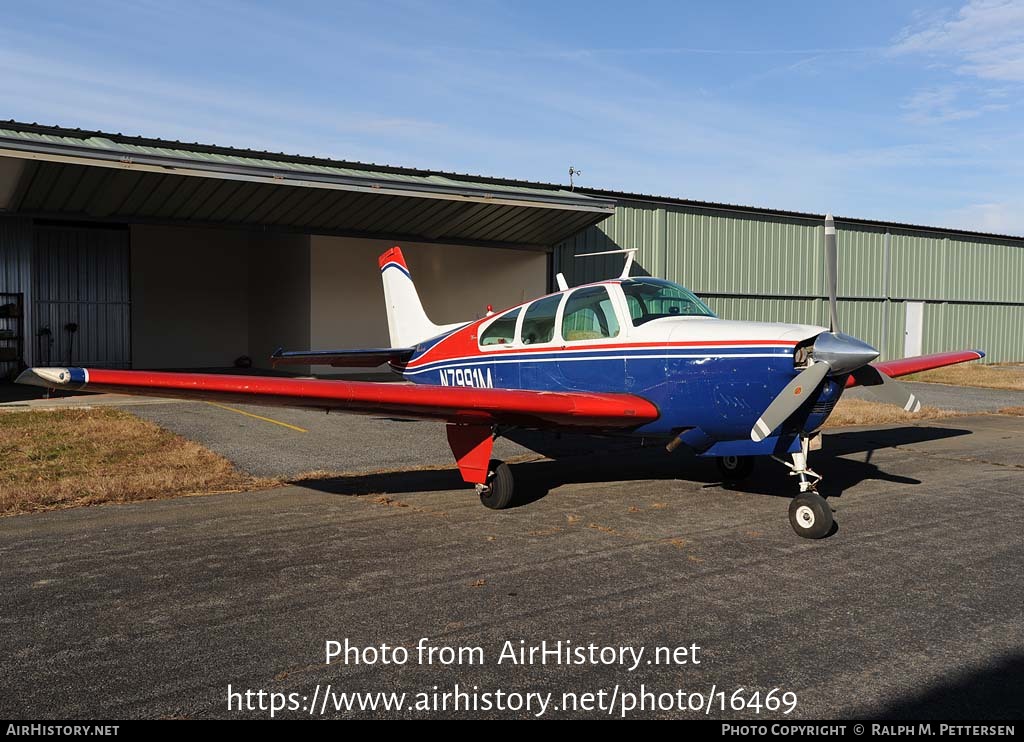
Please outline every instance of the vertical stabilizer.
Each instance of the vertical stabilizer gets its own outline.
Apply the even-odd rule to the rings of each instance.
[[[464,324],[458,323],[453,325],[439,326],[430,321],[424,310],[400,247],[395,246],[380,256],[379,261],[384,291],[391,346],[398,348],[410,348],[421,342]]]

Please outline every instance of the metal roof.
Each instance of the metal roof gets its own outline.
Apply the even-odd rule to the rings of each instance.
[[[42,147],[84,147],[87,153],[137,170],[148,159],[167,161],[161,173],[207,168],[224,178],[262,174],[264,183],[317,187],[327,180],[382,194],[404,189],[418,192],[421,197],[452,198],[474,203],[495,204],[497,199],[567,211],[545,225],[528,218],[506,222],[498,218],[501,210],[425,208],[426,213],[415,213],[415,202],[403,203],[391,216],[408,218],[393,225],[399,229],[379,236],[437,241],[494,242],[548,247],[609,216],[617,201],[631,201],[822,222],[824,215],[804,212],[585,187],[568,190],[557,184],[269,152],[0,120],[0,166],[9,146],[27,153]],[[225,189],[200,189],[197,197],[224,204],[224,208],[210,210],[193,203],[181,204],[190,194],[178,192],[169,207],[158,211],[151,219],[197,221],[212,217],[212,224],[249,224],[267,211],[258,202],[267,192],[224,193]],[[329,213],[321,213],[304,198],[295,198],[286,203],[268,197],[267,207],[279,207],[270,226],[329,233],[366,234],[365,218],[355,231],[346,223],[352,214],[326,196],[320,204]],[[835,217],[844,224],[1021,242],[1024,236],[851,217]],[[61,195],[68,187],[67,182],[56,188],[57,174],[43,173],[43,183]],[[364,215],[377,207],[364,201],[348,204]],[[0,213],[4,210],[4,174],[0,168]],[[149,194],[159,187],[150,180],[137,186]],[[169,185],[165,182],[153,198],[164,198]],[[111,210],[98,195],[94,209]],[[239,199],[243,202],[242,214],[231,210]],[[121,183],[111,199],[131,184]],[[79,206],[80,199],[70,199],[70,207]],[[98,218],[82,211],[79,218]],[[49,199],[42,206],[59,206]],[[68,216],[57,211],[46,216]],[[570,215],[572,209],[582,210],[580,214]],[[18,211],[19,203],[6,210]],[[242,218],[250,221],[224,221]]]
[[[655,205],[681,206],[690,208],[732,212],[820,222],[824,221],[826,215],[814,213],[716,202],[701,201],[677,197],[663,196],[583,187],[579,187],[576,192],[599,198],[613,199],[618,202],[627,201]],[[955,236],[982,237],[990,240],[1024,242],[1024,235],[1013,235],[944,227],[940,227],[890,221],[841,216],[834,216],[835,221],[844,224],[903,231],[922,232]]]
[[[0,190],[0,209],[10,212],[47,217],[240,226],[263,226],[319,233],[502,246],[549,247],[614,213],[614,202],[555,187],[252,151],[9,122],[0,124],[0,158],[13,158],[16,162],[0,160],[11,186]]]

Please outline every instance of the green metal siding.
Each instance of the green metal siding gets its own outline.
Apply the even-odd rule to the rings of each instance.
[[[637,247],[635,275],[648,274],[673,280],[692,289],[722,318],[827,324],[824,269],[824,232],[822,223],[806,218],[763,214],[720,208],[623,200],[613,216],[555,247],[554,266],[573,286],[618,275],[624,259],[617,255],[576,260],[576,254]],[[837,221],[840,262],[839,288],[842,329],[875,345],[886,359],[904,356],[906,301],[925,301],[923,353],[975,347],[987,351],[987,362],[1024,361],[1024,243],[970,235],[962,236]]]
[[[912,300],[940,300],[946,297],[946,267],[948,246],[943,238],[893,232],[891,236],[892,246],[892,285],[891,290],[893,298]]]
[[[838,289],[840,296],[885,298],[884,272],[885,230],[859,227],[851,228],[843,228],[841,224],[837,232],[837,248],[840,256],[839,284]],[[822,226],[820,245],[823,254],[824,231]],[[825,293],[823,282],[821,293]]]
[[[1017,303],[1024,301],[1024,260],[1021,248],[1002,244],[957,241],[949,240],[948,261],[946,272],[948,279],[948,300],[978,302],[993,301]]]
[[[821,291],[822,275],[815,265],[820,265],[819,226],[811,224],[787,223],[776,218],[738,219],[708,211],[693,213],[670,211],[667,216],[669,254],[677,256],[675,261],[665,261],[675,268],[666,277],[688,286],[695,292],[743,294],[779,294],[816,295]],[[764,259],[770,259],[772,264],[767,271]],[[750,256],[760,256],[758,260],[750,260]],[[808,270],[807,260],[812,261]]]
[[[989,355],[985,360],[993,362],[1020,361],[1024,356],[1024,305],[947,304],[938,303],[925,305],[923,353],[939,352],[952,347],[984,349]]]

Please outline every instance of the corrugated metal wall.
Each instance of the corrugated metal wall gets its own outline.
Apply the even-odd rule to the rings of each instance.
[[[126,228],[89,228],[66,226],[37,226],[34,233],[33,284],[34,324],[27,328],[40,364],[55,365],[73,365],[128,368],[131,362],[130,343],[129,232]],[[38,329],[49,327],[50,337],[38,337]],[[73,335],[65,329],[70,322],[79,327]]]
[[[683,205],[622,201],[612,217],[555,247],[553,270],[563,272],[571,286],[618,275],[623,259],[618,255],[576,259],[576,254],[638,247],[636,274],[645,273],[678,282],[696,292],[723,318],[828,324],[825,294],[823,225],[815,220]],[[964,348],[986,349],[988,362],[1024,361],[1024,242],[1000,241],[838,222],[840,316],[843,330],[874,344],[886,359],[903,357],[907,301],[926,301],[922,353]]]
[[[31,362],[32,343],[31,338],[32,308],[29,299],[31,291],[32,220],[23,218],[0,216],[0,292],[24,294],[24,325],[26,337],[24,350],[26,364]],[[0,364],[0,377],[14,370],[9,364]]]

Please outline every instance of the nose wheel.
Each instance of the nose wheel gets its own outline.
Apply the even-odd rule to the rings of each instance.
[[[815,492],[804,492],[795,497],[789,506],[789,520],[794,531],[801,537],[812,539],[820,539],[829,535],[832,531],[834,524],[834,520],[831,508],[825,499]]]
[[[831,534],[835,525],[832,509],[824,498],[817,491],[817,486],[822,477],[808,467],[809,437],[801,437],[801,450],[792,454],[793,463],[777,459],[791,470],[789,475],[798,477],[800,492],[792,501],[789,508],[789,520],[794,531],[801,537],[812,539],[821,539]]]

